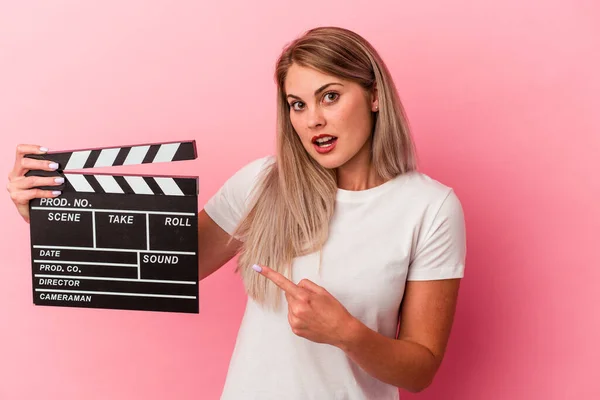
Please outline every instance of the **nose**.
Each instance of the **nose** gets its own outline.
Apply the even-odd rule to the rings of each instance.
[[[322,127],[326,124],[324,116],[321,109],[317,106],[318,107],[312,107],[308,109],[308,127],[311,129],[317,129]]]

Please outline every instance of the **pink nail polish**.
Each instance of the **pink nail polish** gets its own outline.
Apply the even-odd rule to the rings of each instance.
[[[259,265],[255,264],[252,267],[255,271],[260,272],[262,271],[262,269]]]

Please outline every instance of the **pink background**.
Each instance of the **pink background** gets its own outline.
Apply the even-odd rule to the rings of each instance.
[[[272,78],[274,63],[283,45],[306,29],[319,25],[341,25],[361,33],[376,46],[390,67],[411,120],[423,171],[456,189],[464,205],[468,228],[468,265],[447,356],[432,387],[418,395],[402,392],[403,399],[600,399],[599,361],[600,355],[599,271],[600,193],[600,98],[600,3],[594,0],[415,1],[411,2],[282,1],[128,1],[124,2],[38,1],[19,2],[5,0],[0,3],[0,169],[6,175],[12,167],[16,143],[29,142],[58,150],[196,138],[200,157],[195,162],[114,169],[119,172],[199,175],[201,206],[240,165],[274,150],[275,85]],[[219,399],[246,298],[231,262],[200,284],[201,313],[197,315],[32,306],[29,231],[5,194],[1,201],[0,336],[0,399]],[[260,379],[261,371],[247,371]]]

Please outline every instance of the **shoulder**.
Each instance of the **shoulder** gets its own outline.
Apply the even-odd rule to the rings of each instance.
[[[262,157],[252,159],[244,164],[236,171],[234,175],[242,175],[250,177],[254,177],[258,175],[271,164],[275,162],[275,156],[273,155],[260,156]]]
[[[232,234],[244,214],[248,208],[253,188],[257,186],[258,181],[262,171],[274,160],[274,156],[263,156],[243,163],[225,182],[209,200],[204,204],[204,209],[208,215],[228,233]]]
[[[434,178],[424,173],[413,173],[409,178],[405,187],[412,192],[413,200],[410,205],[413,219],[409,269],[407,277],[408,281],[421,280],[419,281],[446,279],[462,278],[464,274],[466,253],[466,225],[462,205],[453,187]]]
[[[442,182],[425,173],[418,171],[413,171],[406,174],[403,179],[403,185],[402,183],[403,190],[414,196],[419,196],[425,199],[434,199],[447,196],[454,189],[450,185]]]
[[[274,156],[268,155],[242,162],[226,180],[208,203],[213,203],[220,199],[224,200],[231,205],[237,205],[241,207],[248,197],[253,188],[256,187],[262,172],[266,169],[268,165],[274,161]]]
[[[447,213],[462,214],[462,206],[459,198],[453,187],[434,178],[429,175],[419,171],[413,171],[400,178],[401,185],[398,186],[403,197],[407,199],[408,203],[419,209],[430,217],[434,217],[439,213]]]
[[[256,184],[262,172],[266,170],[268,166],[275,161],[275,157],[272,155],[267,155],[247,161],[239,167],[227,181],[227,185],[245,189],[249,189]]]

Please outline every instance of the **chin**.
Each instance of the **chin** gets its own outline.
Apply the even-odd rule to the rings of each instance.
[[[342,164],[338,163],[322,162],[318,160],[317,160],[322,167],[326,169],[333,170],[337,169],[337,168]]]
[[[345,149],[339,147],[335,148],[329,153],[325,153],[323,154],[316,151],[313,144],[311,142],[308,149],[305,145],[305,150],[308,152],[309,156],[319,163],[323,167],[327,169],[334,169],[338,168],[346,163],[350,157],[348,157],[348,154],[343,151]]]
[[[346,162],[343,158],[333,154],[323,154],[325,155],[319,154],[309,153],[309,155],[323,167],[327,169],[334,169],[338,168]]]

